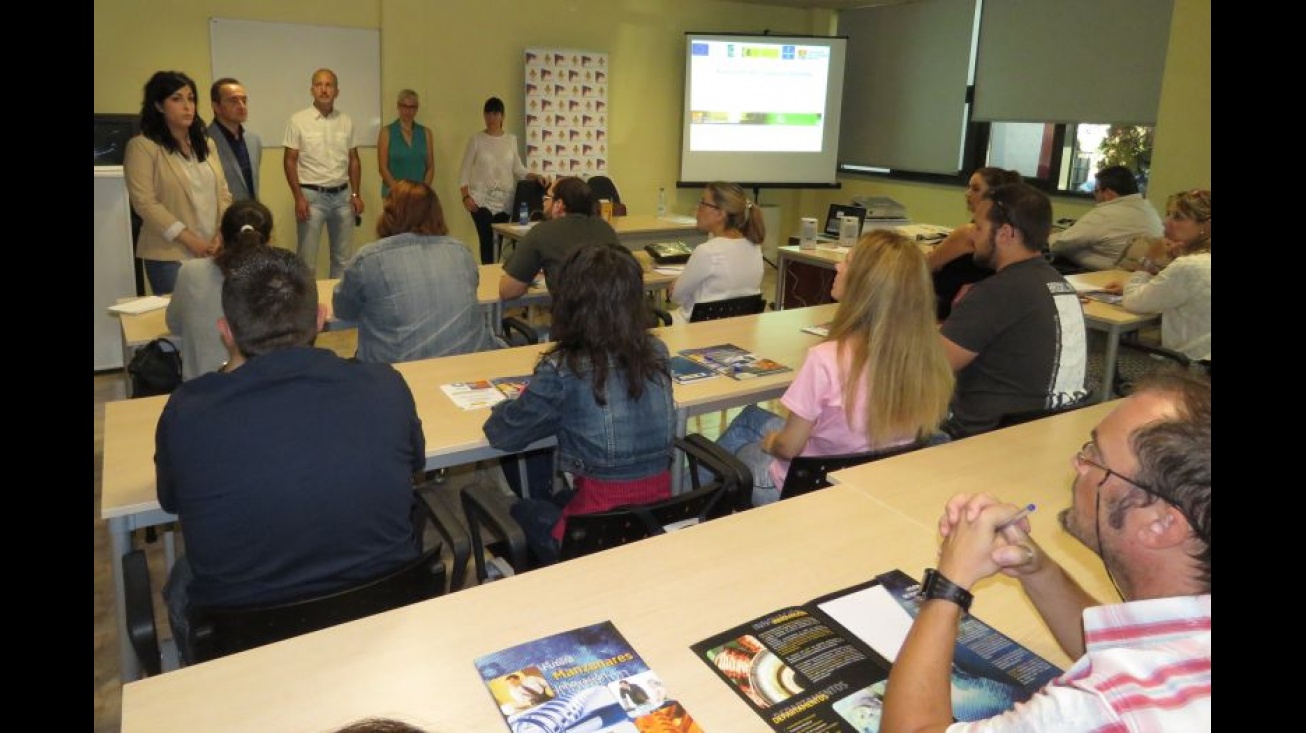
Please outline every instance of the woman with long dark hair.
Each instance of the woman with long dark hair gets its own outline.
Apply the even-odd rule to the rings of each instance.
[[[204,122],[197,112],[197,89],[194,80],[181,71],[158,71],[146,82],[140,116],[140,134],[130,140],[125,151],[124,170],[131,205],[143,222],[136,246],[136,255],[144,261],[144,270],[154,294],[172,293],[182,261],[214,254],[220,245],[218,231],[221,219],[232,199],[216,149],[206,133]]]
[[[575,486],[547,499],[525,498],[513,506],[512,513],[525,530],[528,541],[541,564],[556,561],[567,516],[603,511],[622,505],[649,503],[671,497],[670,467],[674,434],[674,408],[666,345],[648,330],[648,306],[644,300],[643,269],[630,251],[620,245],[592,244],[579,247],[565,260],[554,284],[552,346],[539,359],[527,389],[515,399],[495,405],[483,429],[492,447],[507,452],[520,452],[533,442],[552,435],[557,437],[556,469],[571,475]],[[551,487],[534,485],[533,496],[547,495]]]

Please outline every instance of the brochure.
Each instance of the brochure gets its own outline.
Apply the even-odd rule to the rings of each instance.
[[[830,327],[832,321],[827,321],[827,322],[802,328],[801,331],[824,337],[828,336]]]
[[[718,373],[740,380],[793,370],[771,359],[763,358],[733,344],[726,343],[705,347],[680,350],[679,354]]]
[[[653,243],[645,245],[644,249],[654,260],[658,265],[671,264],[682,264],[687,262],[693,250],[682,241]]]
[[[460,408],[464,410],[474,410],[492,406],[506,399],[505,394],[501,391],[489,380],[484,379],[468,382],[461,382],[441,385],[440,389]]]
[[[681,384],[699,381],[719,376],[718,372],[684,356],[674,355],[668,361],[669,369],[674,380]]]
[[[690,647],[778,733],[814,731],[878,732],[883,695],[891,666],[919,608],[919,583],[898,569],[864,583],[824,596],[803,605],[784,608],[707,639]],[[1061,673],[1060,669],[967,613],[961,620],[952,673],[952,705],[957,721],[972,721],[994,716],[1024,700]]]
[[[520,376],[503,377],[492,379],[491,382],[507,399],[516,399],[528,386],[532,375],[522,375]]]
[[[1112,293],[1102,290],[1092,290],[1078,293],[1083,297],[1114,305],[1119,305],[1123,299],[1123,294]]]
[[[671,731],[678,733],[703,733],[701,729],[675,698],[670,697],[660,678],[650,669],[611,622],[606,621],[526,642],[475,659],[475,665],[512,733]]]

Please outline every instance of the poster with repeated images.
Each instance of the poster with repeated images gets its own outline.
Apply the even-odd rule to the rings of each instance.
[[[608,54],[578,50],[532,48],[525,51],[525,165],[532,172],[553,177],[568,175],[587,179],[595,175],[608,175],[608,116],[607,91],[609,84]]]

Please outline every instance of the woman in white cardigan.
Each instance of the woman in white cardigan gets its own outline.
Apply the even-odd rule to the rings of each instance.
[[[1122,306],[1133,313],[1161,313],[1162,346],[1182,353],[1194,360],[1211,360],[1211,191],[1204,189],[1193,189],[1171,195],[1167,200],[1163,239],[1157,241],[1142,262],[1142,266],[1122,285],[1114,283],[1106,288],[1123,294]]]

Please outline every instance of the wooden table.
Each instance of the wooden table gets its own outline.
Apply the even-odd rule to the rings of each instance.
[[[551,294],[545,285],[533,280],[525,294],[512,300],[504,301],[499,298],[499,282],[504,273],[502,263],[480,264],[480,275],[478,289],[478,302],[486,311],[488,322],[492,332],[502,336],[502,322],[506,308],[538,306],[551,304]],[[648,292],[658,294],[659,308],[665,304],[665,294],[677,279],[677,275],[658,272],[650,266],[644,272],[643,278],[645,287]]]
[[[834,302],[830,292],[835,273],[835,266],[844,259],[848,250],[833,243],[818,242],[813,249],[804,249],[797,245],[780,246],[777,250],[777,274],[775,299],[776,309],[812,306]],[[918,247],[927,255],[940,239],[925,240],[918,237],[939,232],[946,233],[948,228],[927,224],[890,227],[910,237],[917,237]]]
[[[1098,387],[1097,401],[1105,401],[1114,397],[1113,384],[1120,337],[1125,333],[1136,331],[1147,326],[1160,323],[1161,314],[1137,314],[1129,312],[1119,305],[1114,305],[1095,300],[1087,299],[1082,301],[1086,327],[1106,332],[1102,380]],[[1078,290],[1100,288],[1110,282],[1125,283],[1132,274],[1124,270],[1109,270],[1069,275],[1065,279]]]
[[[1075,473],[1071,459],[1105,415],[1118,406],[1121,400],[1116,400],[831,473],[831,481],[880,501],[890,511],[920,523],[923,528],[934,532],[947,500],[955,494],[985,492],[1017,505],[1034,502],[1038,508],[1029,515],[1034,539],[1098,600],[1115,602],[1119,599],[1098,556],[1059,527],[1058,512],[1070,506]],[[1011,594],[1010,603],[1024,597],[1017,584],[985,582],[976,594],[975,614],[982,618],[995,618],[982,604],[990,601],[989,585],[999,594]],[[909,572],[919,573],[921,568],[908,568]]]
[[[131,534],[134,530],[175,521],[176,517],[158,506],[154,467],[154,431],[168,396],[159,396],[106,403],[100,514],[107,523],[113,549],[113,569],[119,623],[122,678],[128,680],[139,677],[139,667],[126,635],[120,558],[132,549]],[[686,422],[692,415],[773,398],[783,393],[817,337],[800,331],[801,327],[829,321],[836,305],[665,327],[655,331],[673,351],[730,342],[793,367],[794,371],[744,381],[721,377],[675,387],[678,434],[684,434]],[[439,389],[442,384],[530,374],[544,346],[538,345],[415,361],[394,365],[410,386],[424,430],[428,471],[506,455],[490,446],[481,428],[488,414],[485,409],[462,411]],[[533,444],[531,448],[551,446],[554,441],[551,437]]]
[[[665,218],[649,215],[629,215],[613,218],[611,223],[621,243],[633,251],[642,251],[645,245],[665,241],[681,241],[692,246],[706,241],[707,234],[698,230],[691,216],[677,219]],[[522,239],[537,222],[526,226],[510,223],[496,223],[492,225],[493,231],[500,236],[496,238],[495,261],[501,261],[503,245],[510,241],[514,244]]]
[[[855,490],[839,486],[474,588],[124,686],[121,729],[126,733],[162,731],[325,731],[366,716],[395,716],[433,731],[501,731],[507,729],[472,660],[478,656],[534,638],[610,619],[705,731],[765,733],[769,726],[690,649],[690,645],[751,618],[861,582],[890,569],[901,568],[915,576],[936,557],[936,536]],[[1069,662],[1026,604],[1010,603],[1005,595],[985,592],[976,600],[976,612],[990,624],[1062,667]]]

